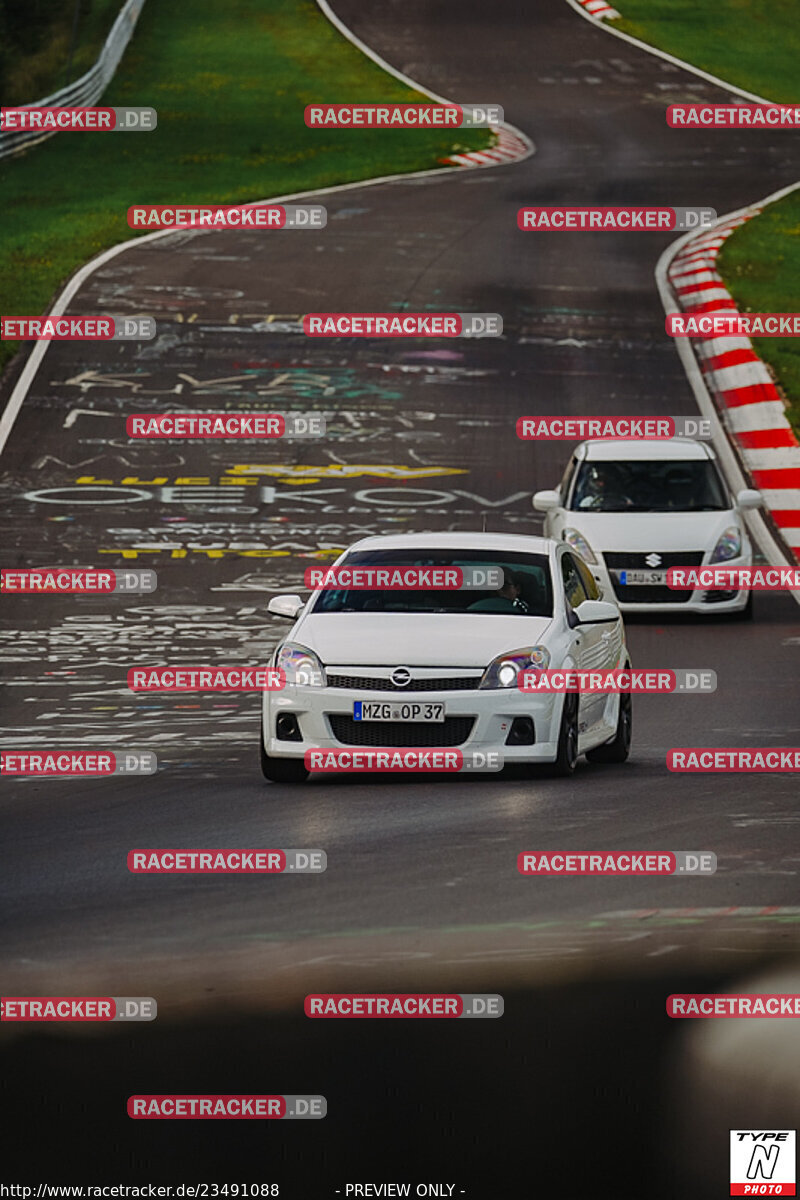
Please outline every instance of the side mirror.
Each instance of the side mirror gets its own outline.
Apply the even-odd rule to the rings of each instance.
[[[294,621],[304,606],[305,602],[299,595],[293,594],[274,596],[268,601],[267,611],[273,615]]]
[[[763,497],[761,492],[755,489],[746,488],[739,491],[736,495],[736,506],[741,510],[753,510],[759,508],[763,503]]]
[[[605,623],[613,622],[619,620],[621,615],[616,605],[602,600],[591,600],[587,599],[575,608],[574,612],[578,625]]]
[[[561,499],[559,491],[553,490],[545,490],[534,493],[532,500],[532,505],[534,509],[544,512],[550,511],[560,506]]]

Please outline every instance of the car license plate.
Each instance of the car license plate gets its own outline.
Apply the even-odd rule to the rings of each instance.
[[[359,721],[415,722],[432,723],[443,722],[445,718],[445,707],[444,703],[386,701],[382,702],[370,701],[354,701],[353,714],[354,720]]]
[[[658,585],[665,586],[667,581],[667,572],[664,570],[620,570],[618,574],[620,584],[624,586],[651,585]]]

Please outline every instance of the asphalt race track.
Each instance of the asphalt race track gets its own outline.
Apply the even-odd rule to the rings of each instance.
[[[160,582],[154,597],[4,599],[0,639],[6,698],[3,745],[155,749],[162,769],[152,778],[75,783],[23,780],[3,788],[0,900],[9,917],[2,935],[5,994],[123,994],[159,996],[165,1019],[197,1021],[179,1035],[205,1047],[217,1009],[252,1013],[277,1013],[267,1052],[280,1060],[288,1091],[324,1091],[332,1108],[337,1085],[298,1084],[286,1067],[303,1055],[326,1058],[317,1029],[307,1043],[284,1009],[307,991],[459,986],[454,990],[520,991],[507,1028],[481,1034],[479,1077],[487,1087],[493,1054],[517,1062],[527,1003],[554,1023],[546,1061],[554,1072],[566,988],[584,1034],[638,1019],[637,1038],[668,1037],[663,1001],[689,981],[718,982],[797,951],[798,800],[794,776],[670,776],[664,758],[672,745],[797,746],[798,608],[789,596],[757,595],[754,623],[629,620],[633,664],[715,669],[720,685],[714,696],[636,698],[632,760],[620,768],[581,765],[571,782],[514,773],[470,779],[314,778],[296,789],[264,784],[259,769],[257,695],[133,696],[124,683],[130,665],[260,665],[287,626],[264,612],[269,594],[302,589],[302,572],[361,535],[427,529],[538,532],[530,493],[557,484],[571,444],[518,442],[514,424],[522,414],[693,414],[697,409],[674,347],[665,334],[653,268],[674,234],[526,233],[516,228],[522,204],[712,205],[720,215],[800,178],[800,150],[785,133],[669,130],[664,105],[689,100],[728,101],[728,94],[591,26],[562,1],[338,0],[337,15],[392,64],[452,99],[497,102],[537,148],[522,164],[349,189],[324,196],[329,222],[324,232],[180,232],[126,251],[88,278],[70,312],[154,314],[160,329],[155,343],[51,344],[2,455],[3,564],[154,567]],[[126,415],[175,411],[324,411],[329,437],[274,446],[224,442],[129,442]],[[125,866],[129,849],[153,846],[324,847],[330,864],[325,875],[270,879],[132,876]],[[304,311],[499,311],[506,329],[501,341],[308,340],[297,330]],[[519,850],[713,849],[721,864],[714,878],[525,880],[515,870]],[[368,1041],[369,1080],[379,1091],[415,1039],[405,1030],[391,1050],[358,1029],[333,1041],[344,1062]],[[392,1163],[433,1164],[436,1142],[407,1143],[416,1108],[400,1084],[406,1132],[375,1125],[367,1135]],[[355,1152],[329,1118],[309,1160],[346,1173]],[[438,1161],[436,1177],[488,1180],[504,1172],[469,1143],[461,1164]],[[215,1079],[247,1056],[248,1032],[220,1024]],[[134,1069],[109,1037],[92,1042],[101,1079]],[[30,1088],[47,1073],[15,1041],[6,1051]],[[202,1152],[202,1129],[174,1134],[187,1162]],[[605,1194],[587,1167],[576,1167],[574,1195]],[[637,1075],[635,1038],[618,1065],[622,1089]],[[163,1132],[130,1159],[161,1165]],[[73,1037],[57,1044],[77,1079],[82,1068]],[[294,1129],[285,1162],[294,1171],[307,1151]],[[575,1096],[562,1085],[552,1103],[563,1117]],[[150,1030],[125,1033],[147,1060]],[[608,1194],[637,1195],[635,1171]],[[520,1117],[513,1155],[525,1156],[525,1123]],[[601,1014],[590,1009],[588,980],[596,980]],[[622,980],[643,989],[635,1006]],[[124,1123],[108,1136],[133,1137]]]

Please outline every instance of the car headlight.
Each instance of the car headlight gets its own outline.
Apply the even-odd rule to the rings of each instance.
[[[738,526],[730,526],[720,535],[710,559],[710,563],[718,563],[738,557],[741,553],[742,547],[741,531]]]
[[[562,539],[575,549],[585,562],[589,563],[596,564],[597,560],[588,542],[582,534],[576,529],[571,527],[566,527],[562,532]]]
[[[277,654],[275,666],[284,671],[287,685],[294,686],[326,686],[326,679],[324,670],[317,656],[307,648],[299,644],[293,643],[285,643],[280,649]]]
[[[539,645],[531,647],[513,650],[494,659],[486,669],[479,685],[480,689],[512,688],[517,686],[517,679],[520,672],[529,668],[547,669],[550,662],[550,654],[546,647]]]

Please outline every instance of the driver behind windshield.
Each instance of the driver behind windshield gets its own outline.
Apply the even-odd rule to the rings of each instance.
[[[574,507],[580,509],[603,509],[608,499],[613,496],[615,508],[621,501],[624,506],[631,503],[623,485],[619,470],[614,464],[606,463],[602,467],[591,465],[583,472],[576,489]]]
[[[504,583],[493,596],[486,597],[469,605],[467,611],[472,612],[480,611],[498,613],[529,613],[529,607],[527,603],[522,597],[522,584],[518,575],[504,568]]]

